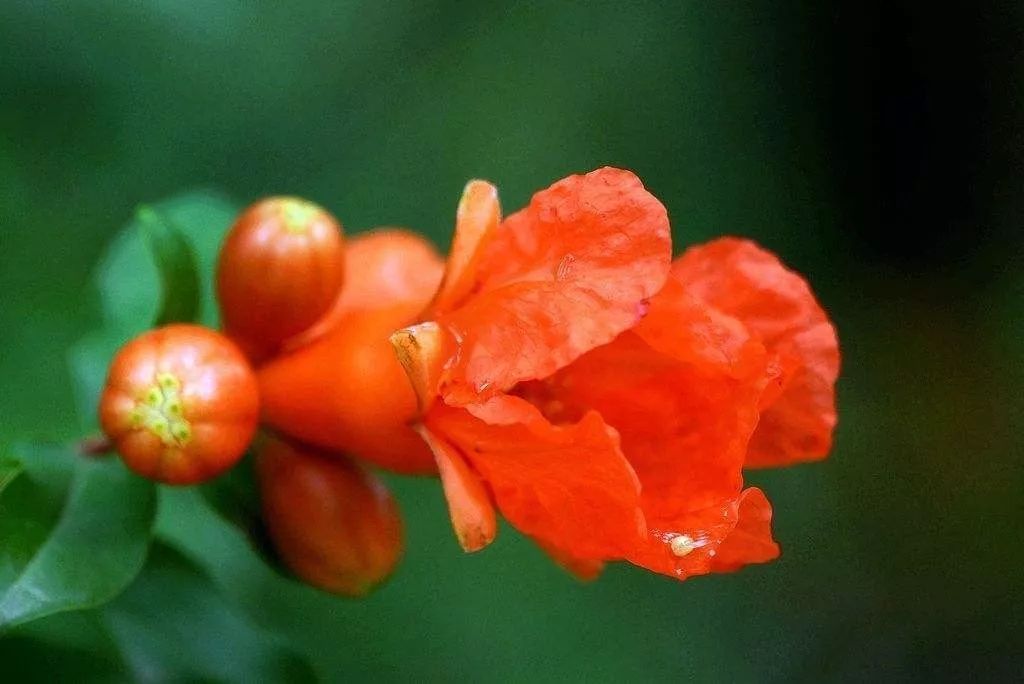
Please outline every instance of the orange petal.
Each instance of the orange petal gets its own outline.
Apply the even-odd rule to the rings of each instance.
[[[622,558],[645,528],[639,508],[639,482],[619,448],[618,437],[595,412],[588,413],[576,425],[554,426],[529,404],[518,397],[502,396],[491,399],[479,413],[498,424],[491,424],[465,410],[436,403],[425,419],[429,429],[457,447],[489,486],[503,515],[520,531],[579,559],[599,559]]]
[[[451,329],[462,348],[445,377],[441,390],[448,404],[464,404],[484,399],[523,380],[546,377],[592,348],[608,342],[637,323],[646,310],[646,300],[662,288],[670,261],[671,244],[667,212],[631,172],[607,167],[585,175],[571,176],[536,194],[527,208],[505,219],[480,262],[477,293],[465,305],[437,319]]]
[[[501,218],[501,211],[496,187],[486,181],[472,180],[466,186],[457,209],[455,232],[443,280],[432,304],[432,310],[435,315],[451,310],[469,294],[477,283],[477,273],[480,262],[496,232]]]
[[[749,241],[732,238],[724,238],[688,250],[673,264],[672,275],[689,293],[741,322],[763,342],[768,352],[776,358],[779,387],[767,394],[760,425],[752,438],[746,466],[774,466],[824,458],[830,449],[836,419],[835,384],[839,369],[839,351],[835,330],[803,278],[785,267],[775,256]]]
[[[538,546],[561,567],[579,580],[585,582],[589,582],[598,578],[605,566],[605,561],[592,559],[580,558],[558,548],[540,539],[534,539]]]
[[[734,377],[744,376],[763,369],[766,357],[764,347],[739,320],[722,313],[689,294],[681,283],[674,279],[669,279],[664,288],[651,301],[648,314],[633,330],[655,350],[684,362],[689,362],[723,371]]]
[[[708,363],[685,362],[652,349],[639,335],[628,331],[610,344],[591,351],[546,381],[524,384],[518,391],[554,421],[574,420],[588,410],[595,410],[620,434],[623,451],[642,482],[644,511],[660,515],[674,515],[680,511],[697,510],[736,495],[740,490],[745,449],[758,421],[758,403],[763,382],[763,366],[754,367],[746,376],[734,377],[731,367],[722,365],[716,353]],[[689,335],[680,326],[677,342],[680,355]],[[691,354],[698,359],[707,354]]]
[[[733,531],[720,545],[711,563],[712,570],[716,572],[726,572],[735,570],[747,564],[767,562],[779,557],[779,547],[772,537],[771,528],[772,508],[763,492],[757,488],[748,488],[742,492],[739,502],[737,524]]]
[[[706,508],[673,516],[649,518],[649,534],[627,559],[631,562],[656,572],[682,579],[711,572],[723,572],[735,570],[746,564],[766,562],[778,556],[778,547],[772,539],[770,527],[771,509],[762,492],[752,488]]]
[[[415,428],[434,454],[456,536],[463,549],[467,552],[480,551],[492,542],[497,532],[496,518],[494,508],[482,483],[455,448],[424,426],[420,425]]]

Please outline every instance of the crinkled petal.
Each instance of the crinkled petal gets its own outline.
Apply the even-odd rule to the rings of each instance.
[[[578,423],[562,426],[551,425],[536,409],[517,397],[497,396],[478,408],[476,416],[465,409],[435,404],[423,421],[429,430],[457,448],[488,485],[502,514],[520,531],[580,559],[622,558],[635,543],[635,539],[645,531],[639,507],[639,481],[620,450],[618,436],[595,412],[586,413]]]
[[[766,352],[763,346],[740,321],[719,311],[688,293],[678,280],[670,279],[662,290],[651,301],[648,314],[633,330],[656,351],[681,361],[723,371],[734,377],[748,376],[762,368],[765,364]]]
[[[519,381],[545,377],[591,349],[608,342],[637,323],[646,310],[646,300],[659,291],[665,282],[670,259],[671,245],[667,212],[631,172],[608,167],[583,175],[571,176],[536,194],[527,208],[505,219],[492,239],[480,264],[478,281],[466,305],[438,318],[460,341],[460,352],[446,371],[440,391],[449,405],[480,401],[514,386]]]
[[[777,370],[779,388],[766,394],[761,422],[752,440],[746,466],[774,466],[824,458],[830,450],[833,430],[836,423],[835,386],[840,360],[835,330],[803,278],[785,267],[775,256],[747,240],[724,238],[688,250],[673,264],[672,275],[688,292],[721,312],[740,321],[761,340],[775,361],[772,367]]]
[[[715,572],[726,572],[735,570],[747,564],[768,562],[778,557],[780,552],[778,544],[774,541],[771,530],[772,510],[771,505],[762,491],[756,487],[744,490],[740,498],[736,526],[721,544],[712,560],[711,569]]]
[[[712,360],[685,362],[654,350],[637,333],[627,332],[609,344],[592,351],[547,380],[524,384],[516,390],[556,422],[574,420],[588,410],[597,411],[620,435],[623,451],[642,482],[642,498],[645,512],[660,515],[674,515],[686,511],[701,509],[737,495],[742,484],[742,470],[747,444],[756,426],[764,373],[763,364],[738,377],[712,353]],[[680,328],[678,343],[683,344],[691,337]]]
[[[630,562],[656,572],[682,579],[711,572],[726,572],[735,570],[747,564],[766,562],[778,557],[779,550],[771,535],[771,508],[762,492],[751,487],[734,497],[705,508],[671,516],[648,516],[649,532],[646,538],[628,558]]]

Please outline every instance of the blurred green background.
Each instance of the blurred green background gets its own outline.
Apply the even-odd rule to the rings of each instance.
[[[410,226],[446,246],[461,185],[472,176],[496,181],[509,211],[557,178],[606,164],[633,168],[670,211],[678,247],[724,233],[752,236],[806,275],[837,324],[844,353],[837,446],[829,462],[749,475],[773,500],[783,557],[776,564],[680,583],[627,566],[613,567],[596,584],[578,585],[508,527],[486,553],[464,557],[452,537],[436,481],[393,478],[408,525],[408,553],[393,580],[363,602],[333,598],[272,575],[232,531],[211,522],[205,539],[215,556],[159,545],[144,573],[111,608],[45,619],[0,639],[0,680],[9,681],[303,680],[375,681],[722,681],[1007,680],[1024,676],[1024,439],[1024,232],[1024,102],[1021,98],[1023,11],[993,4],[957,10],[868,3],[530,3],[388,2],[3,1],[0,16],[0,440],[72,438],[76,423],[65,350],[99,320],[88,275],[107,244],[139,204],[193,188],[214,188],[243,203],[273,192],[304,195],[334,210],[351,233],[381,224]],[[163,671],[139,654],[165,650]]]

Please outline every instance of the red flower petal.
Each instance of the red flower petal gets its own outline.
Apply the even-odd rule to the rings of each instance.
[[[478,418],[465,409],[436,404],[423,421],[429,430],[454,445],[488,484],[502,513],[514,527],[550,546],[583,559],[622,558],[645,528],[639,509],[639,481],[620,451],[617,435],[592,411],[574,425],[553,426],[533,407],[518,397],[500,396],[474,408]]]
[[[538,406],[552,421],[573,420],[585,411],[594,410],[620,434],[623,452],[641,480],[644,513],[661,515],[701,509],[737,495],[742,481],[741,471],[748,441],[757,423],[758,403],[763,383],[763,365],[752,367],[746,376],[732,377],[717,359],[702,364],[685,362],[656,351],[635,333],[625,333],[610,344],[591,351],[546,381],[525,384],[519,391]],[[677,340],[681,356],[689,335],[680,326]]]
[[[679,287],[670,286],[652,302],[652,313],[641,326],[588,353],[547,380],[522,384],[518,391],[554,421],[573,420],[584,411],[595,410],[620,434],[623,451],[642,482],[641,500],[649,531],[626,557],[635,563],[678,578],[737,567],[744,563],[765,560],[777,551],[771,541],[769,526],[753,500],[741,495],[742,471],[748,442],[757,424],[759,403],[763,393],[767,365],[765,349],[737,322],[686,296]],[[719,558],[740,517],[755,539],[743,543],[738,536],[736,552]]]
[[[688,292],[722,312],[743,322],[775,358],[781,389],[766,395],[760,424],[752,439],[746,466],[774,466],[823,458],[829,451],[836,418],[834,385],[839,372],[839,351],[835,331],[807,284],[799,275],[785,268],[775,256],[746,240],[726,238],[687,250],[672,266],[672,275]]]
[[[717,572],[730,572],[750,563],[763,563],[773,560],[779,556],[779,547],[772,537],[771,528],[772,508],[763,492],[757,488],[749,488],[744,490],[740,498],[736,526],[719,547],[711,563],[711,570]]]
[[[670,278],[663,289],[651,301],[649,313],[633,330],[655,350],[678,360],[716,369],[735,377],[748,376],[764,367],[766,354],[763,344],[752,337],[749,330],[740,321],[709,306],[690,294],[678,280]]]
[[[534,539],[538,546],[555,562],[565,570],[581,581],[589,582],[598,578],[605,566],[605,561],[594,559],[579,558],[548,543],[541,539]]]
[[[733,571],[746,564],[766,562],[778,556],[778,547],[772,538],[770,529],[771,509],[761,490],[750,488],[734,497],[703,509],[670,516],[648,518],[649,533],[645,541],[629,557],[630,562],[657,572],[682,579],[711,572]]]
[[[571,176],[536,194],[527,208],[505,219],[485,252],[473,295],[464,306],[437,319],[461,342],[461,350],[443,378],[442,393],[449,405],[475,402],[509,388],[523,380],[546,377],[590,349],[605,343],[637,323],[645,309],[645,302],[664,285],[671,251],[668,219],[663,205],[644,189],[638,178],[628,171],[606,168],[581,176]]]

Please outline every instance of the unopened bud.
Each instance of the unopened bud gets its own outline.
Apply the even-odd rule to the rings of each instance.
[[[343,456],[271,439],[262,447],[256,460],[264,520],[274,547],[289,570],[309,584],[329,592],[349,596],[363,596],[390,575],[401,555],[403,547],[403,527],[397,505],[383,483],[374,475]]]

